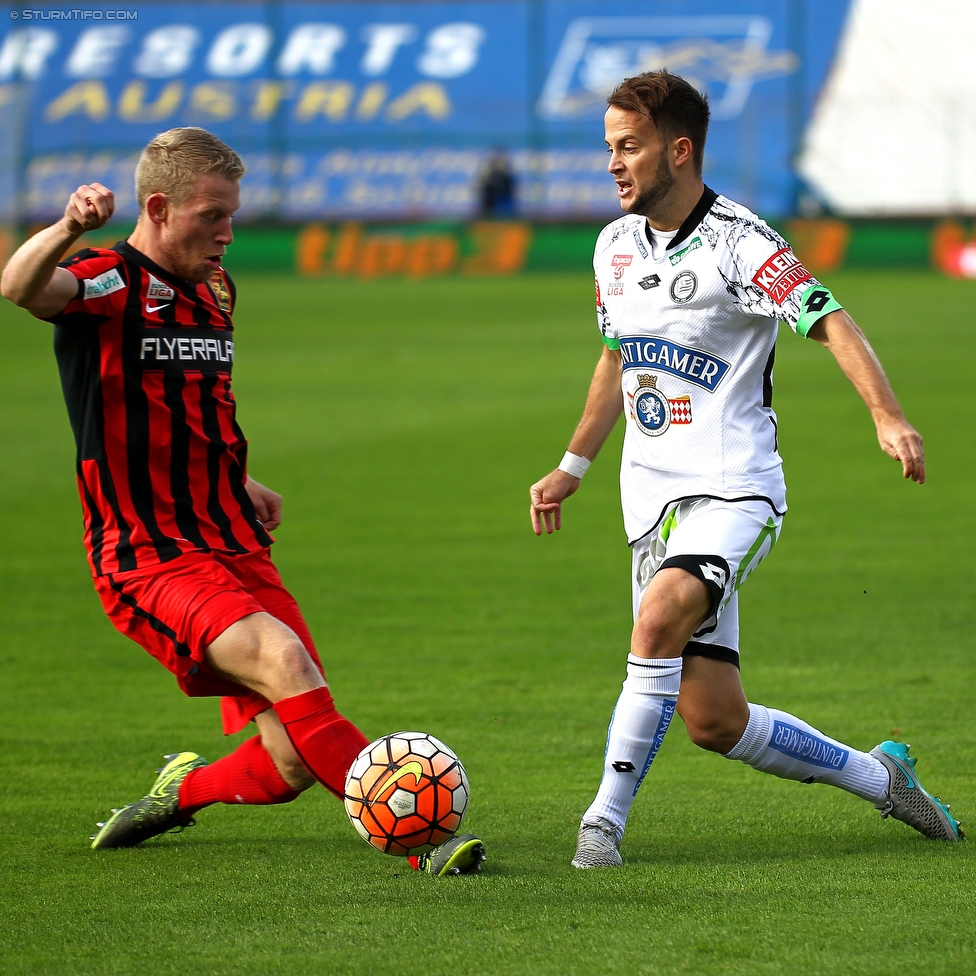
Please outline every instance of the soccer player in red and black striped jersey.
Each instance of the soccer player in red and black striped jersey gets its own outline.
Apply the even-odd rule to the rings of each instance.
[[[109,249],[87,248],[58,263],[84,232],[101,227],[113,213],[113,193],[99,183],[78,187],[59,222],[33,236],[13,255],[4,272],[0,291],[8,299],[54,325],[56,354],[77,449],[77,482],[84,512],[84,537],[96,589],[113,624],[169,668],[187,696],[221,695],[224,732],[232,735],[254,720],[259,734],[211,766],[191,751],[171,756],[149,795],[113,815],[93,837],[93,848],[130,846],[164,831],[187,825],[196,811],[212,803],[265,804],[289,802],[316,780],[341,797],[347,770],[367,740],[355,726],[337,712],[308,628],[270,559],[271,531],[281,523],[281,498],[247,474],[247,442],[237,422],[231,377],[235,354],[233,323],[235,286],[222,266],[244,167],[237,153],[202,128],[177,128],[155,137],[143,151],[135,175],[140,214],[132,236]]]

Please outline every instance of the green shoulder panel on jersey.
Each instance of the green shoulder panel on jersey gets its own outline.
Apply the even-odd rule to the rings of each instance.
[[[610,350],[620,350],[620,340],[614,337],[603,335],[603,341]]]
[[[835,299],[829,290],[819,283],[808,289],[801,299],[801,313],[797,321],[796,332],[803,337],[807,337],[810,330],[819,319],[832,312],[844,308]]]

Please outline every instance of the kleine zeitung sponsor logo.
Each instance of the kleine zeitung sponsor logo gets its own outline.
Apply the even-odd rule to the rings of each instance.
[[[812,275],[806,270],[788,246],[778,251],[766,261],[753,277],[752,281],[778,303],[782,303],[798,285],[811,279]]]

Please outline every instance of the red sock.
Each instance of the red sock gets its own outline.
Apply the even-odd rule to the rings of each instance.
[[[234,752],[210,765],[192,770],[182,782],[179,792],[179,805],[181,811],[191,815],[201,808],[216,803],[262,805],[292,802],[299,794],[282,777],[262,742],[259,735],[242,743]]]
[[[336,711],[333,699],[327,685],[274,703],[274,708],[300,758],[311,774],[337,797],[342,798],[347,772],[358,754],[369,742],[355,726]]]

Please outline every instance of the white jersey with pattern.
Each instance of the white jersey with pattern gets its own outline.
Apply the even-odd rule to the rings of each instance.
[[[652,254],[645,217],[627,214],[604,228],[597,241],[594,257],[598,321],[606,345],[621,352],[623,397],[626,425],[621,472],[621,495],[626,533],[632,543],[653,529],[669,505],[682,498],[708,496],[727,500],[762,499],[778,514],[786,512],[786,489],[777,442],[776,418],[772,408],[772,367],[779,320],[784,320],[803,337],[820,317],[840,307],[828,290],[807,272],[782,238],[754,213],[706,188],[701,201],[657,260]]]

